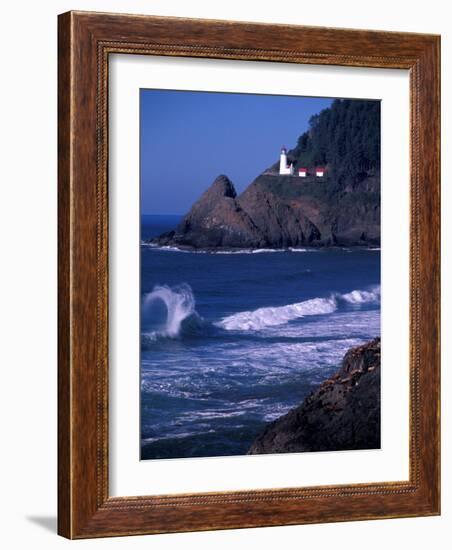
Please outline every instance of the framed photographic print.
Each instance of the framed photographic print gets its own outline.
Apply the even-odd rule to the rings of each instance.
[[[439,513],[439,36],[81,12],[68,12],[59,19],[59,534],[78,538],[430,515]]]

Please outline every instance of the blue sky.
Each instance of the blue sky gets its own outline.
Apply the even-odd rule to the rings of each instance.
[[[307,129],[309,118],[331,104],[332,99],[245,94],[156,90],[141,89],[140,93],[141,171],[141,213],[146,214],[184,214],[219,174],[225,174],[232,180],[238,193],[244,190],[255,177],[279,158],[280,146],[294,147],[299,136]]]

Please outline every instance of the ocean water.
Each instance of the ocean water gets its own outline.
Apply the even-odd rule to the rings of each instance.
[[[337,370],[344,354],[351,347],[380,335],[380,251],[364,249],[303,249],[282,251],[188,252],[150,246],[144,240],[172,228],[180,221],[176,216],[142,216],[141,272],[141,459],[238,455],[245,454],[266,423],[279,417],[298,404],[327,377]]]

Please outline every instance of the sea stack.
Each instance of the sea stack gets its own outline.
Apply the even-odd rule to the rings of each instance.
[[[160,245],[169,245],[181,248],[208,249],[226,248],[265,247],[267,242],[264,236],[241,206],[237,199],[237,195],[233,184],[227,176],[219,175],[193,206],[175,230],[161,235],[152,241]]]

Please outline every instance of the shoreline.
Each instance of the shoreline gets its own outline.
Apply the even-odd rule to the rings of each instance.
[[[213,247],[197,247],[186,245],[167,244],[165,245],[156,243],[151,240],[141,242],[141,246],[156,250],[198,253],[225,254],[279,253],[284,252],[312,252],[330,250],[344,250],[381,251],[380,245],[316,245],[314,246],[304,245],[300,247]]]

